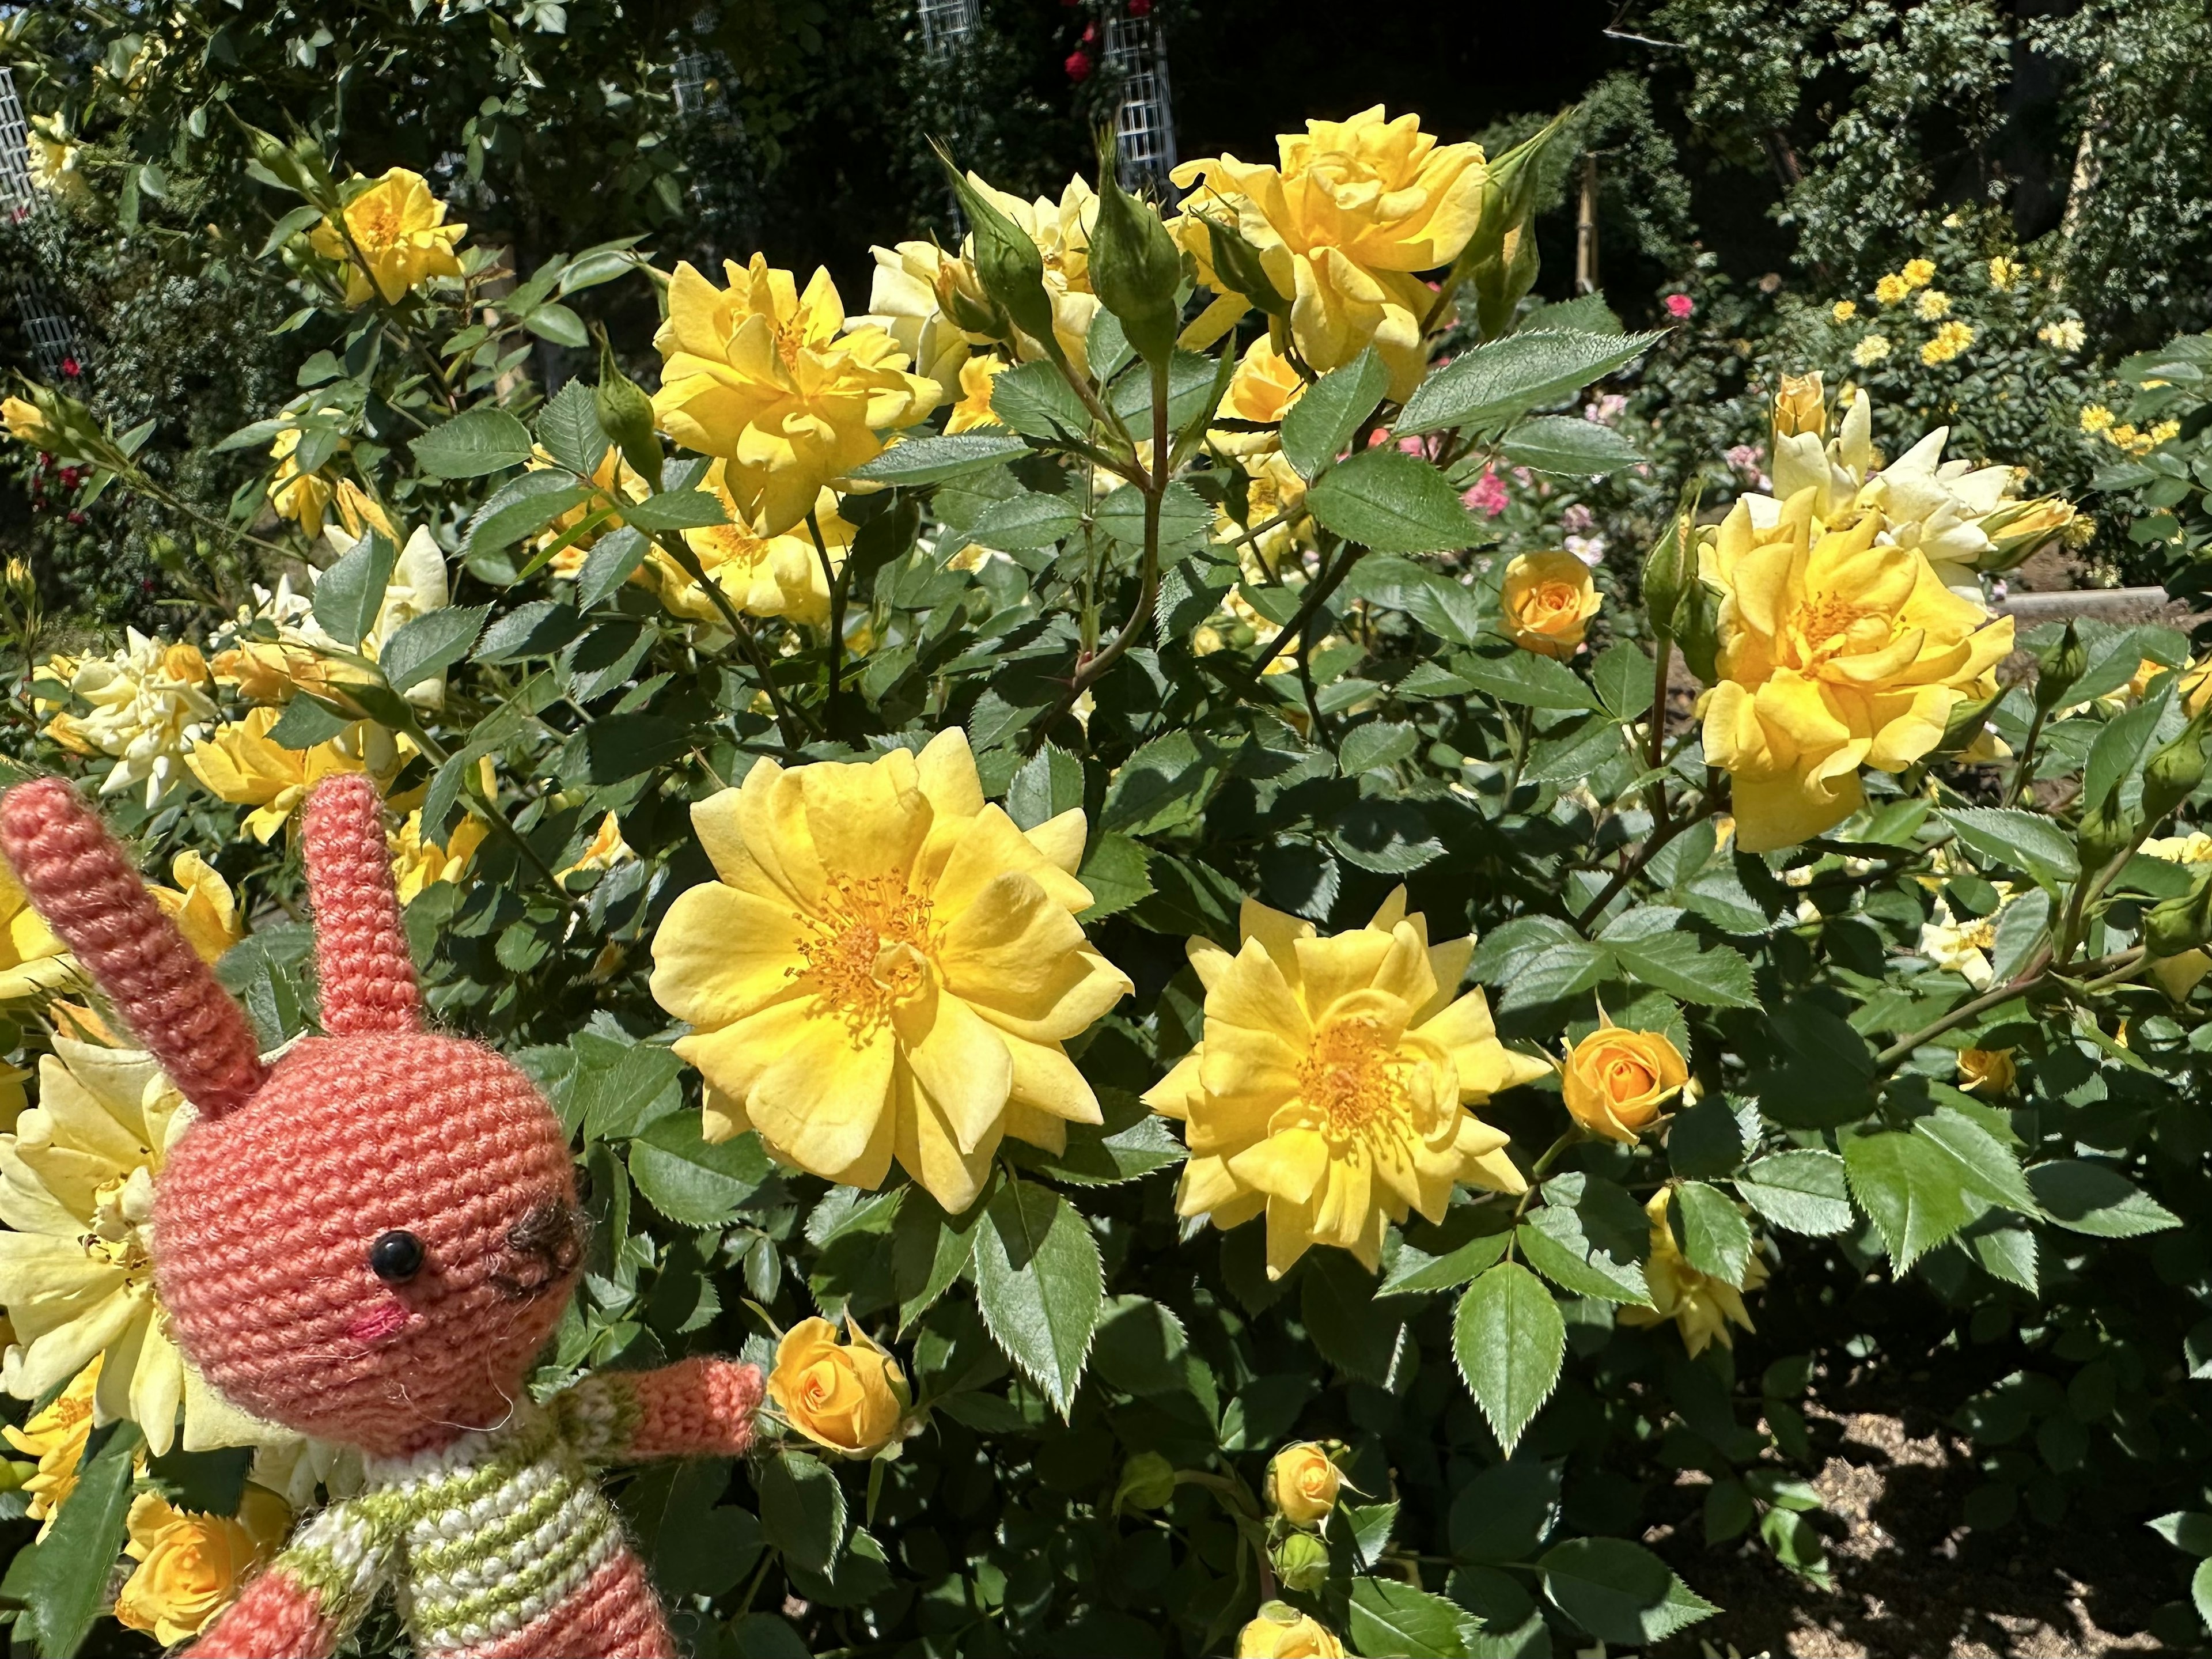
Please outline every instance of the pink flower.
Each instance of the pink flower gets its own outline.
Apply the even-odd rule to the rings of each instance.
[[[1565,550],[1589,567],[1595,568],[1603,562],[1607,544],[1603,537],[1585,537],[1569,535],[1565,539]]]
[[[1133,18],[1143,18],[1150,15],[1153,0],[1127,0],[1126,10],[1127,15]]]
[[[1425,446],[1423,439],[1417,436],[1401,437],[1396,446],[1401,452],[1410,455],[1421,456],[1425,455]]]
[[[1610,425],[1626,410],[1627,399],[1626,394],[1605,393],[1584,406],[1583,417],[1591,422]]]
[[[1493,470],[1486,469],[1475,483],[1463,493],[1462,499],[1465,506],[1488,517],[1495,517],[1508,506],[1509,498],[1504,484]]]
[[[1563,510],[1560,521],[1563,532],[1573,534],[1580,534],[1589,532],[1594,521],[1594,514],[1586,505],[1575,502]]]
[[[1389,440],[1389,434],[1387,431],[1379,429],[1370,434],[1367,447],[1372,448],[1382,445]]]
[[[1735,470],[1747,473],[1758,472],[1762,457],[1759,447],[1750,443],[1743,443],[1731,447],[1725,452],[1725,459],[1729,465]]]
[[[1670,316],[1678,321],[1686,320],[1692,315],[1695,307],[1693,300],[1686,294],[1677,293],[1666,295],[1663,302],[1665,308]]]
[[[1534,488],[1534,481],[1531,470],[1524,466],[1516,466],[1511,470],[1511,475],[1516,483],[1524,489]]]

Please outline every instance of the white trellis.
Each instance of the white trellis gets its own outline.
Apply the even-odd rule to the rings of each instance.
[[[1120,167],[1125,186],[1148,180],[1164,192],[1170,188],[1169,176],[1176,162],[1169,78],[1164,47],[1156,20],[1150,17],[1131,18],[1116,10],[1105,20],[1104,67],[1120,78],[1121,95],[1115,116],[1115,134]]]
[[[926,52],[933,58],[948,57],[964,46],[980,27],[978,0],[918,0],[918,14]]]
[[[12,222],[23,225],[52,211],[46,195],[34,185],[30,168],[28,125],[9,70],[0,66],[0,204]],[[43,373],[49,380],[60,374],[64,362],[76,355],[70,330],[53,301],[36,277],[27,271],[19,274],[15,284],[16,307],[22,331]]]

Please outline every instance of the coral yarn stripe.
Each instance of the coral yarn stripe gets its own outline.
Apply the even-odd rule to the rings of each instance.
[[[47,777],[18,785],[0,799],[0,846],[27,896],[115,1006],[125,1022],[204,1116],[216,1117],[246,1104],[264,1080],[255,1041],[243,1014],[158,906],[131,862],[73,788],[63,780]]]
[[[381,799],[373,781],[361,774],[329,776],[316,787],[306,810],[304,839],[311,902],[315,923],[323,1029],[334,1036],[419,1030],[420,998],[392,873]]]
[[[559,1606],[521,1630],[490,1643],[436,1653],[442,1659],[546,1659],[552,1655],[571,1659],[677,1659],[678,1650],[642,1564],[632,1552],[620,1550]]]
[[[180,1659],[321,1659],[335,1651],[340,1638],[337,1627],[319,1613],[319,1597],[281,1570],[270,1570],[252,1578],[240,1596]]]

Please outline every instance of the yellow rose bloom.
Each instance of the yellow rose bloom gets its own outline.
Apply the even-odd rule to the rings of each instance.
[[[882,328],[908,356],[915,370],[948,390],[962,379],[971,349],[971,337],[946,309],[966,300],[975,313],[988,309],[972,268],[957,253],[949,252],[931,241],[915,240],[870,249],[876,264],[867,313],[859,321]]]
[[[2069,317],[2037,329],[2037,339],[2059,350],[2069,352],[2078,351],[2086,342],[2086,327],[2079,318]]]
[[[1002,425],[991,404],[994,379],[1009,367],[1006,361],[993,355],[969,357],[959,368],[958,381],[962,395],[949,413],[945,431],[956,434],[983,427]]]
[[[805,526],[768,536],[749,528],[738,505],[723,486],[724,464],[717,462],[702,486],[718,490],[732,521],[683,533],[705,574],[741,613],[820,626],[827,623],[831,588],[811,537]],[[664,606],[675,616],[711,626],[721,626],[723,617],[708,595],[665,552],[653,550],[641,567],[641,579],[656,588]],[[815,514],[835,570],[841,568],[856,530],[838,514],[836,492],[824,489],[817,498]]]
[[[321,536],[325,517],[334,496],[331,483],[319,472],[302,472],[295,455],[302,434],[298,429],[288,428],[276,434],[270,453],[279,463],[269,492],[270,503],[279,516],[294,520],[310,539]]]
[[[1557,659],[1571,658],[1583,643],[1588,623],[1601,605],[1589,567],[1570,552],[1551,551],[1516,556],[1506,568],[1501,588],[1501,607],[1510,639],[1521,648]]]
[[[1890,306],[1901,302],[1911,293],[1911,287],[1902,276],[1894,274],[1884,275],[1878,280],[1875,291],[1875,297],[1881,305]]]
[[[1651,1225],[1649,1256],[1644,1265],[1653,1306],[1622,1306],[1616,1313],[1620,1323],[1644,1328],[1674,1320],[1690,1356],[1695,1359],[1714,1340],[1732,1349],[1731,1322],[1748,1331],[1755,1328],[1743,1302],[1743,1292],[1758,1289],[1768,1277],[1765,1263],[1755,1252],[1749,1260],[1741,1288],[1691,1267],[1675,1242],[1668,1217],[1671,1189],[1662,1187],[1644,1206]]]
[[[1094,951],[1074,919],[1092,900],[1076,877],[1087,829],[1079,808],[1024,832],[985,796],[963,730],[942,731],[919,754],[896,748],[868,763],[756,763],[742,785],[693,805],[693,823],[720,878],[679,895],[655,935],[652,991],[662,1007],[695,1028],[675,1046],[705,1079],[706,1133],[716,1140],[753,1127],[776,1157],[834,1182],[874,1189],[895,1159],[951,1214],[975,1202],[1003,1135],[1060,1151],[1066,1123],[1103,1121],[1094,1093],[1062,1048],[1132,990],[1132,981]]]
[[[725,487],[763,535],[780,534],[800,522],[821,490],[882,451],[882,432],[919,422],[942,398],[938,383],[906,372],[909,360],[882,327],[864,324],[848,330],[842,301],[826,270],[817,270],[802,295],[790,272],[771,269],[757,253],[748,266],[725,261],[726,289],[717,289],[688,262],[679,264],[668,286],[668,313],[653,341],[664,358],[662,384],[653,402],[659,423],[682,446],[726,459]]]
[[[178,853],[172,863],[173,878],[179,884],[176,890],[155,886],[149,888],[157,904],[202,959],[211,963],[245,937],[231,888],[197,851]]]
[[[1935,320],[1948,316],[1950,307],[1948,295],[1942,290],[1929,289],[1921,293],[1915,302],[1914,309],[1917,316],[1924,320]]]
[[[1402,1221],[1411,1210],[1440,1221],[1456,1184],[1518,1194],[1526,1183],[1504,1149],[1509,1137],[1466,1109],[1506,1089],[1547,1074],[1550,1066],[1499,1044],[1481,991],[1453,997],[1474,949],[1471,938],[1430,945],[1424,916],[1407,914],[1401,888],[1364,927],[1322,939],[1313,926],[1246,899],[1240,917],[1240,949],[1234,955],[1204,938],[1190,940],[1187,952],[1206,992],[1203,1040],[1143,1097],[1159,1113],[1184,1121],[1189,1155],[1178,1193],[1177,1212],[1227,1229],[1266,1213],[1267,1273],[1277,1279],[1316,1243],[1346,1249],[1372,1271],[1380,1265],[1385,1222]]]
[[[1854,301],[1847,299],[1836,301],[1831,307],[1831,317],[1838,324],[1847,323],[1854,319],[1857,313],[1857,307]]]
[[[611,811],[604,815],[592,842],[576,860],[556,872],[559,878],[583,871],[607,872],[621,864],[635,860],[636,855],[622,834],[619,820]]]
[[[1923,288],[1931,282],[1937,270],[1933,262],[1923,258],[1917,258],[1906,262],[1902,268],[1901,279],[1908,289]]]
[[[459,278],[463,270],[454,249],[468,226],[446,222],[447,204],[432,194],[422,175],[395,167],[352,196],[342,210],[343,226],[328,217],[313,230],[309,241],[318,255],[348,264],[345,303],[358,307],[377,295],[394,304],[410,290],[437,276]]]
[[[1266,1478],[1266,1492],[1272,1507],[1294,1525],[1310,1528],[1320,1524],[1333,1511],[1342,1484],[1342,1474],[1325,1448],[1313,1442],[1299,1442],[1283,1448],[1270,1460]]]
[[[1601,1012],[1601,1028],[1580,1042],[1565,1044],[1562,1084],[1565,1103],[1576,1121],[1593,1133],[1625,1144],[1634,1144],[1641,1131],[1656,1121],[1665,1103],[1680,1091],[1688,1080],[1688,1066],[1680,1051],[1663,1033],[1618,1028]]]
[[[1239,1631],[1236,1659],[1344,1659],[1346,1650],[1339,1638],[1312,1618],[1284,1602],[1273,1601],[1262,1604],[1256,1616]]]
[[[1782,520],[1763,533],[1754,528],[1748,501],[1739,501],[1712,539],[1713,565],[1725,592],[1719,615],[1718,682],[1701,699],[1706,756],[1731,773],[1740,846],[1757,854],[1798,842],[1842,821],[1863,803],[1859,767],[1899,772],[1934,749],[1959,703],[1994,693],[1993,666],[2012,650],[2014,624],[1948,591],[1926,558],[1914,550],[1875,544],[1884,520],[1869,509],[1846,527],[1810,536],[1809,490],[1790,502]]]
[[[2020,278],[2021,268],[2017,261],[2004,256],[1996,256],[1989,259],[1987,266],[1988,278],[1991,288],[2001,291],[2008,290]]]
[[[124,647],[108,656],[83,659],[71,678],[71,694],[92,705],[88,715],[58,714],[46,728],[56,739],[79,754],[112,756],[115,763],[100,787],[103,796],[143,783],[149,810],[181,772],[185,755],[216,715],[208,666],[196,647],[173,644],[127,628]]]
[[[57,440],[46,427],[44,416],[36,405],[20,397],[9,396],[0,401],[0,422],[3,422],[9,436],[42,450],[50,449]]]
[[[250,1483],[243,1490],[236,1519],[177,1510],[156,1492],[141,1492],[129,1511],[125,1554],[137,1565],[116,1595],[113,1613],[121,1625],[151,1635],[166,1647],[195,1637],[234,1601],[247,1577],[276,1554],[291,1527],[292,1510],[277,1494]]]
[[[1891,341],[1883,334],[1870,332],[1855,344],[1851,353],[1852,361],[1856,367],[1868,368],[1886,359],[1890,356],[1893,349]]]
[[[403,906],[411,902],[430,885],[439,882],[458,884],[465,875],[477,849],[489,834],[482,818],[466,812],[452,825],[443,848],[423,836],[421,808],[416,808],[386,837],[398,899]]]
[[[278,708],[264,706],[249,709],[240,720],[226,723],[189,750],[185,763],[202,785],[223,802],[253,807],[243,826],[257,841],[267,844],[301,806],[315,784],[331,774],[369,771],[368,756],[379,749],[390,750],[389,740],[362,722],[343,736],[301,750],[283,746],[268,735],[282,715]],[[386,778],[398,769],[396,752],[388,769],[376,769]]]
[[[2016,1078],[2013,1049],[1988,1050],[1971,1048],[1959,1051],[1956,1066],[1959,1085],[1963,1091],[1996,1096],[2012,1092]]]
[[[2106,431],[2113,426],[2116,417],[2109,408],[2100,404],[2088,404],[2081,408],[2078,419],[2079,429],[2086,434],[2094,434]]]
[[[1176,185],[1195,191],[1171,229],[1221,297],[1185,337],[1196,347],[1217,339],[1246,307],[1245,297],[1225,289],[1211,265],[1210,235],[1202,216],[1228,217],[1256,248],[1274,288],[1291,299],[1291,330],[1301,356],[1318,374],[1342,366],[1372,343],[1390,372],[1389,396],[1402,401],[1425,370],[1420,330],[1436,296],[1413,273],[1449,265],[1478,227],[1487,169],[1482,149],[1474,143],[1440,145],[1412,113],[1389,120],[1380,104],[1340,122],[1309,120],[1305,134],[1279,137],[1279,165],[1246,164],[1228,155],[1183,163],[1171,175]]]
[[[1920,355],[1923,364],[1933,366],[1954,360],[1972,344],[1976,337],[1975,331],[1969,325],[1954,319],[1942,323],[1934,337],[1922,345]]]
[[[1279,424],[1305,389],[1305,381],[1288,356],[1276,350],[1270,335],[1261,335],[1245,349],[1216,413],[1223,418]],[[1257,454],[1278,449],[1280,441],[1279,433],[1220,430],[1209,433],[1209,442],[1224,453],[1240,456]]]
[[[896,1359],[856,1326],[849,1326],[853,1340],[841,1346],[836,1325],[818,1316],[800,1322],[781,1338],[767,1384],[768,1395],[788,1424],[817,1444],[848,1457],[869,1457],[894,1441],[910,1402],[908,1382]]]
[[[76,1486],[79,1467],[94,1427],[94,1398],[105,1356],[97,1353],[50,1404],[31,1416],[21,1428],[0,1424],[0,1434],[9,1446],[36,1462],[38,1470],[22,1484],[30,1496],[26,1516],[41,1523],[38,1537],[42,1541],[52,1528],[59,1510]]]
[[[1806,374],[1784,374],[1773,404],[1771,426],[1777,439],[1807,435],[1817,440],[1825,438],[1827,418],[1823,378],[1817,371]]]
[[[74,957],[30,903],[3,861],[0,860],[0,1003],[16,1002],[79,984],[82,977]]]

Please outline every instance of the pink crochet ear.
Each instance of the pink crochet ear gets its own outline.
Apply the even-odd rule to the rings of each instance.
[[[316,933],[323,1029],[333,1036],[419,1030],[421,1002],[392,876],[384,823],[384,806],[374,783],[362,774],[330,775],[316,787],[305,811],[305,854]]]
[[[216,1117],[246,1104],[264,1080],[255,1041],[244,1015],[160,908],[135,869],[91,808],[62,779],[45,778],[17,785],[0,799],[0,846],[26,894],[111,1000],[127,1025],[204,1116]]]

